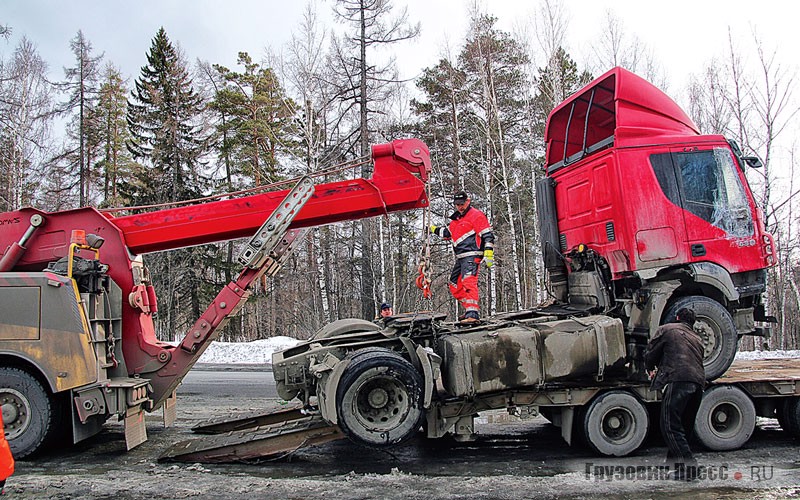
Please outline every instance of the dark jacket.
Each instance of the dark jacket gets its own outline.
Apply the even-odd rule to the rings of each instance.
[[[648,370],[658,367],[658,372],[651,386],[652,390],[661,390],[670,382],[692,382],[705,386],[705,374],[703,366],[704,347],[700,338],[687,324],[675,322],[660,326],[645,351],[645,363]]]

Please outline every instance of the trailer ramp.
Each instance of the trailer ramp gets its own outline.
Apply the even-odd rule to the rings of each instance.
[[[187,440],[174,444],[159,457],[159,461],[173,461],[211,463],[235,462],[259,459],[280,459],[304,447],[318,445],[345,437],[339,428],[328,423],[318,415],[305,415],[299,405],[282,409],[244,415],[233,419],[207,422],[193,428],[194,432],[209,435],[206,437]]]

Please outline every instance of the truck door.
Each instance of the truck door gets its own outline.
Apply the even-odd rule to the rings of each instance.
[[[751,262],[759,262],[759,256],[755,235],[753,204],[745,189],[733,156],[729,148],[720,146],[701,148],[696,147],[676,148],[670,152],[676,178],[680,204],[683,208],[686,237],[691,262],[709,261],[717,263],[732,273],[748,270]]]

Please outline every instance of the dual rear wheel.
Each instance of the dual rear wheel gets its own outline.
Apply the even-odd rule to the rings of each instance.
[[[643,403],[634,394],[621,390],[613,390],[599,394],[580,414],[578,425],[579,434],[596,453],[608,456],[625,456],[639,448],[647,436],[650,423],[648,412]],[[756,414],[754,403],[746,393],[737,387],[728,385],[716,385],[705,391],[695,420],[694,433],[699,442],[707,449],[717,451],[738,449],[750,438],[755,428]],[[800,398],[787,399],[781,410],[789,432],[800,436]]]

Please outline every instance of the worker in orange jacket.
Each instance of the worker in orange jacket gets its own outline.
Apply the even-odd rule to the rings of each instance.
[[[10,450],[9,444],[5,438],[5,435],[2,423],[2,418],[0,418],[0,494],[4,493],[5,480],[12,475],[14,471],[15,462]]]
[[[478,271],[481,261],[485,261],[487,267],[492,267],[494,260],[494,234],[486,216],[483,212],[471,206],[471,200],[465,191],[459,191],[454,196],[453,200],[456,210],[450,217],[451,221],[447,228],[433,225],[429,228],[431,232],[444,239],[451,239],[456,258],[450,277],[449,288],[452,296],[459,301],[466,311],[460,322],[465,323],[480,321],[479,304]]]

